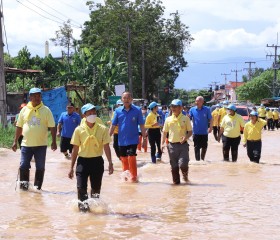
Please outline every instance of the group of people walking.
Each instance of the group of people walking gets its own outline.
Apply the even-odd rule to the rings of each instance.
[[[30,102],[20,110],[16,127],[16,131],[12,149],[16,152],[18,139],[23,136],[21,147],[21,157],[19,171],[21,189],[26,191],[29,187],[29,181],[30,161],[34,156],[36,168],[34,184],[39,191],[42,186],[44,176],[48,134],[49,129],[52,136],[51,150],[57,150],[56,137],[60,136],[60,149],[64,156],[71,161],[68,177],[72,179],[74,175],[74,167],[76,166],[75,173],[77,181],[77,190],[79,202],[79,210],[88,211],[89,207],[86,201],[89,197],[88,190],[88,177],[90,181],[91,187],[90,197],[99,198],[104,170],[104,160],[102,156],[104,151],[109,164],[109,175],[114,172],[110,147],[111,138],[113,134],[113,146],[122,164],[122,170],[130,174],[129,182],[138,182],[137,165],[137,149],[147,151],[147,138],[151,148],[151,162],[155,163],[161,160],[163,149],[167,148],[171,169],[173,184],[181,184],[180,171],[184,181],[188,182],[189,162],[189,149],[188,138],[193,137],[195,157],[197,161],[205,160],[208,144],[208,134],[213,131],[214,137],[219,143],[222,138],[223,146],[223,159],[229,162],[229,153],[231,149],[232,162],[237,161],[238,149],[241,139],[241,131],[244,131],[243,144],[247,149],[248,156],[250,160],[258,163],[261,155],[261,131],[267,122],[258,117],[258,112],[254,111],[250,112],[250,122],[245,124],[241,116],[236,113],[236,107],[232,104],[218,108],[212,114],[209,108],[204,105],[204,99],[200,96],[196,98],[195,105],[187,112],[184,108],[181,100],[175,99],[171,102],[169,114],[164,107],[164,112],[159,114],[157,102],[150,103],[148,107],[144,106],[140,108],[134,105],[132,96],[130,92],[124,92],[118,102],[112,117],[110,129],[105,126],[101,119],[97,117],[97,107],[89,103],[81,107],[82,118],[74,111],[75,107],[71,102],[67,106],[67,111],[60,115],[56,132],[55,123],[51,111],[42,102],[41,90],[37,87],[29,90]],[[150,112],[146,113],[148,108]]]

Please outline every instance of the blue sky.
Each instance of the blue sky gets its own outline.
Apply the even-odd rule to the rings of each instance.
[[[249,66],[244,62],[253,61],[257,63],[252,66],[267,68],[271,66],[273,59],[266,58],[266,54],[270,54],[274,53],[272,48],[267,48],[266,45],[277,44],[277,31],[280,35],[280,17],[279,13],[280,5],[280,1],[276,0],[168,0],[162,0],[163,4],[166,8],[166,17],[172,12],[178,10],[180,14],[182,22],[189,26],[190,32],[195,39],[185,53],[189,66],[180,75],[175,84],[175,88],[194,89],[205,88],[214,81],[224,83],[224,77],[220,73],[231,73],[231,70],[244,70],[238,73],[238,80],[241,80],[241,76],[248,73],[243,69]],[[9,51],[12,56],[15,56],[20,49],[26,45],[33,55],[44,56],[44,43],[52,37],[61,24],[62,20],[72,19],[72,23],[76,25],[82,25],[88,18],[89,11],[85,4],[87,0],[10,0],[4,2],[4,15]],[[60,55],[61,50],[50,42],[50,53],[54,56]],[[74,28],[74,36],[78,39],[81,32],[80,28]],[[51,21],[41,16],[27,8],[28,7],[43,15],[56,21]],[[233,72],[227,79],[235,82],[235,76]],[[51,16],[34,6],[34,4],[51,14]]]

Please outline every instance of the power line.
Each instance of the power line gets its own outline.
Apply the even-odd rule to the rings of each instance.
[[[215,64],[219,65],[222,64],[220,65],[233,64],[237,64],[244,63],[243,61],[237,62],[211,62],[195,61],[188,61],[188,63],[196,64],[215,65]],[[255,61],[258,62],[268,62],[268,60],[266,59],[261,60]]]
[[[50,13],[40,7],[33,3],[28,0],[24,0],[30,3],[32,5],[36,7],[42,11],[53,17],[54,17],[64,22],[65,22],[65,20]],[[70,24],[74,27],[80,28],[81,27],[73,24]]]
[[[38,1],[45,5],[46,6],[59,14],[64,17],[72,21],[73,22],[74,22],[80,25],[80,26],[83,25],[78,22],[70,18],[64,14],[58,11],[44,2],[40,0],[36,0]]]
[[[18,0],[16,0],[16,1],[25,7],[41,16],[44,18],[57,23],[62,24],[65,22],[60,22],[56,20],[50,18],[44,15],[43,15],[35,10],[27,6]]]
[[[4,16],[3,5],[3,1],[1,0],[1,9],[3,21],[4,32],[5,36],[6,45],[8,54],[10,55],[9,50],[8,42],[7,37],[5,23]]]

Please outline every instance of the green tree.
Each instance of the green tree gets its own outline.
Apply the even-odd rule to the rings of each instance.
[[[274,75],[273,70],[266,70],[258,76],[254,78],[249,82],[237,88],[238,99],[243,100],[248,100],[256,104],[260,103],[261,99],[265,98],[269,98],[272,96],[271,89],[273,77]],[[280,75],[278,73],[278,80]],[[279,80],[278,82],[278,87],[279,85]]]
[[[30,69],[33,64],[32,61],[31,54],[28,49],[26,45],[25,47],[21,49],[18,53],[17,57],[15,57],[15,67],[17,68],[26,69]]]
[[[178,13],[171,14],[171,19],[166,19],[163,17],[164,13],[164,8],[161,1],[156,0],[152,1],[142,0],[131,1],[125,0],[107,0],[104,5],[95,3],[91,1],[87,3],[92,11],[90,15],[90,21],[85,22],[85,27],[81,36],[82,37],[81,44],[84,46],[89,46],[98,49],[105,47],[116,49],[116,56],[120,57],[120,61],[127,62],[128,50],[128,28],[131,33],[132,59],[133,82],[134,88],[133,92],[135,97],[140,97],[142,88],[141,82],[142,76],[142,62],[145,61],[145,71],[146,87],[145,91],[149,99],[154,97],[157,92],[159,87],[158,82],[163,82],[163,86],[167,85],[174,86],[174,82],[178,75],[187,65],[187,63],[183,56],[184,51],[190,44],[193,39],[188,31],[188,27],[181,22]],[[125,84],[128,84],[128,79],[126,79]]]
[[[73,37],[73,30],[71,26],[71,22],[69,19],[68,21],[63,23],[63,25],[59,27],[60,29],[55,32],[55,37],[50,39],[55,45],[56,46],[60,46],[64,48],[62,49],[66,49],[66,53],[65,51],[63,51],[66,55],[68,64],[69,64],[70,58],[70,52],[71,48],[74,48],[75,46],[76,41],[75,40]]]

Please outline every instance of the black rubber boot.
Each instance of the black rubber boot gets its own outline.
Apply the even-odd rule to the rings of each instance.
[[[200,148],[195,147],[195,149],[194,147],[196,161],[200,161]]]
[[[238,151],[234,151],[230,152],[232,153],[232,162],[236,162],[238,157]]]
[[[27,191],[29,187],[29,176],[30,170],[28,169],[20,169],[20,189]]]
[[[201,153],[201,159],[204,160],[205,159],[206,151],[207,153],[207,148],[202,148]]]
[[[86,212],[90,210],[89,206],[87,202],[83,202],[88,199],[88,197],[87,190],[85,189],[79,188],[77,189],[78,191],[78,198],[80,201],[78,204],[79,210],[82,212]]]
[[[36,186],[38,190],[41,190],[42,185],[44,177],[44,174],[45,170],[36,170],[35,174],[34,185],[35,186]]]
[[[91,193],[91,198],[99,198],[100,196],[100,189],[99,191],[97,190],[93,190],[92,188]]]
[[[180,180],[179,167],[178,167],[171,169],[171,171],[174,185],[175,184],[180,184]]]
[[[223,153],[224,161],[229,161],[229,150],[223,150]]]
[[[188,175],[189,167],[184,167],[186,168],[181,168],[181,173],[182,171],[183,178],[185,182],[189,182]]]

